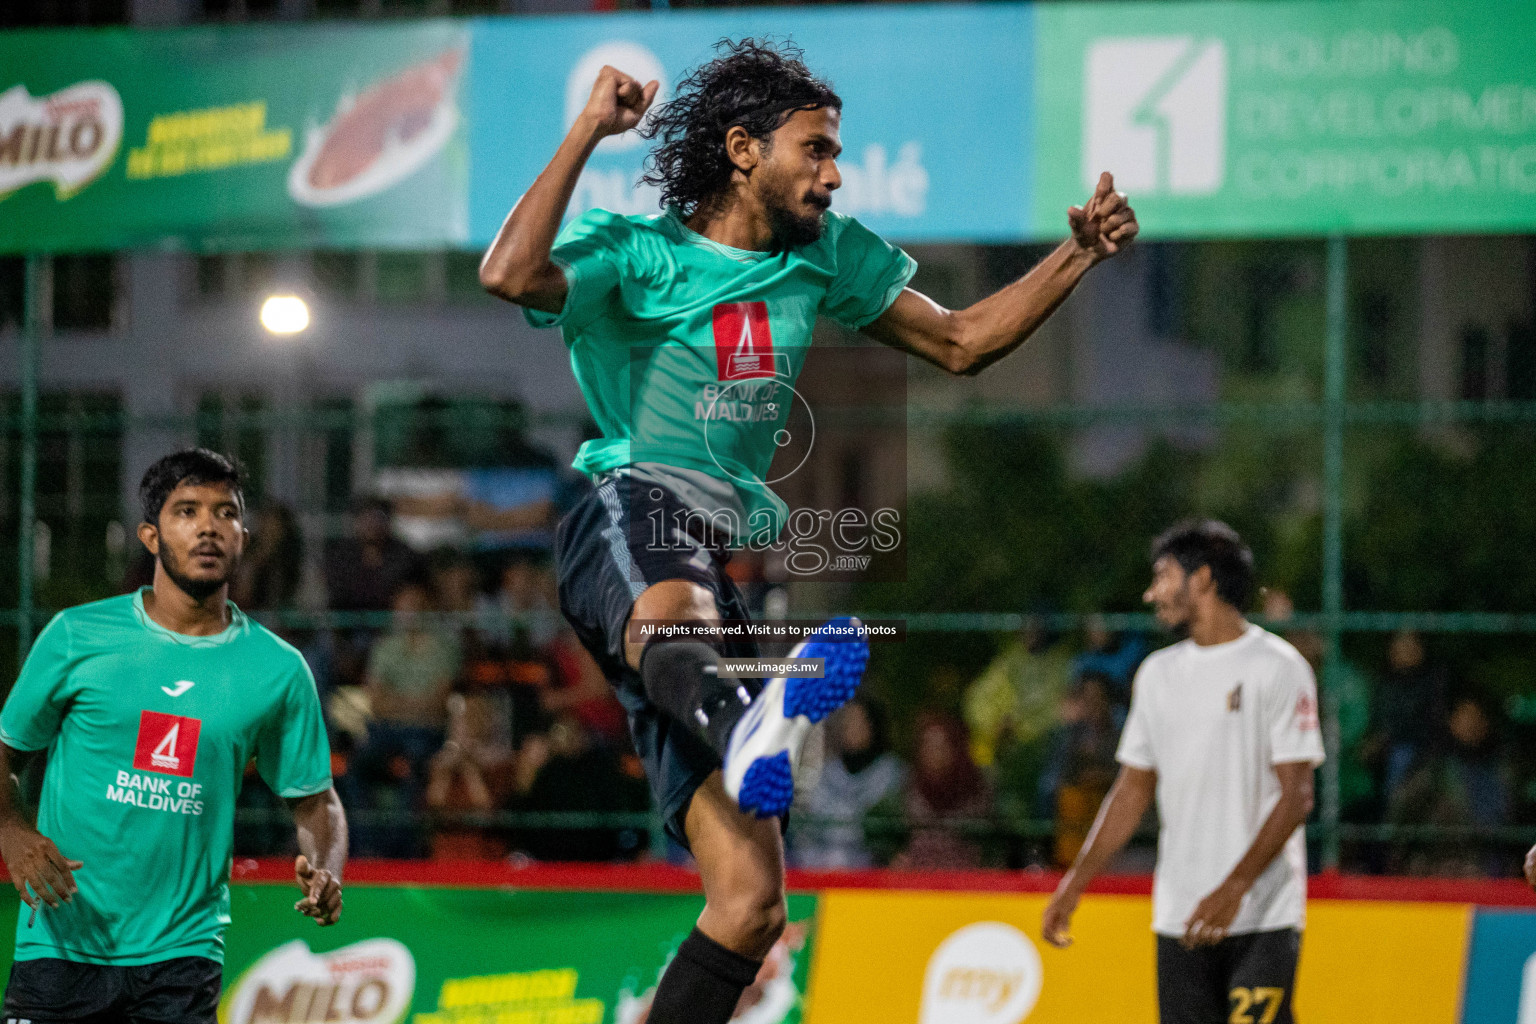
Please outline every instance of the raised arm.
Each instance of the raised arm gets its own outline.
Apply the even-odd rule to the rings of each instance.
[[[342,913],[342,894],[341,885],[347,857],[348,831],[344,809],[335,791],[332,787],[321,793],[288,801],[295,821],[300,852],[295,864],[296,880],[304,895],[295,905],[296,910],[315,919],[322,926],[335,924]]]
[[[1093,196],[1084,207],[1073,207],[1067,212],[1072,235],[1024,277],[963,310],[951,311],[918,292],[906,288],[886,312],[863,330],[882,343],[910,352],[954,374],[975,374],[1020,346],[1063,302],[1091,267],[1129,245],[1140,228],[1124,195],[1115,191],[1111,174],[1103,173]]]
[[[508,216],[482,260],[479,274],[481,283],[491,293],[515,303],[549,313],[562,311],[568,286],[562,271],[550,259],[550,252],[581,171],[597,144],[604,138],[636,128],[656,95],[659,82],[653,81],[643,86],[635,79],[607,65],[600,72],[588,102],[549,163]]]
[[[1060,947],[1071,945],[1070,921],[1083,893],[1090,882],[1133,836],[1155,795],[1156,772],[1124,765],[1101,807],[1095,821],[1074,863],[1059,883],[1045,913],[1042,925],[1042,936],[1048,943]]]

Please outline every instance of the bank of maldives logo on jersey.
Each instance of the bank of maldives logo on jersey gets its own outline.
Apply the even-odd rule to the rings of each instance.
[[[141,716],[133,766],[135,770],[155,772],[183,777],[191,777],[194,770],[201,724],[198,719],[143,710]]]
[[[1088,46],[1086,60],[1082,180],[1092,189],[1101,171],[1113,171],[1118,189],[1144,194],[1203,195],[1219,191],[1225,179],[1227,106],[1227,50],[1223,41],[1183,35],[1096,39]]]
[[[713,309],[713,327],[718,369],[718,380],[742,380],[756,378],[789,377],[788,354],[774,352],[766,301],[718,304]]]

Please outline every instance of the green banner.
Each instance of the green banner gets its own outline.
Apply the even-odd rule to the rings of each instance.
[[[1214,0],[1210,2],[1021,4],[990,7],[779,9],[528,19],[0,33],[0,253],[175,246],[212,250],[348,247],[414,248],[483,245],[552,153],[604,62],[673,83],[722,36],[774,33],[802,42],[813,67],[830,73],[847,101],[845,182],[833,203],[895,239],[1061,238],[1067,207],[1082,201],[1105,168],[1133,198],[1147,238],[1536,230],[1536,4],[1525,0]],[[635,213],[654,209],[655,194],[635,187],[646,147],[632,137],[605,142],[584,175],[574,202]],[[944,83],[919,39],[969,59]],[[837,39],[883,39],[877,50],[842,51]],[[893,91],[892,77],[925,87]]]
[[[658,975],[694,924],[703,902],[699,896],[646,893],[543,892],[354,885],[347,888],[343,921],[324,930],[294,913],[295,890],[285,885],[232,885],[233,923],[228,933],[224,993],[220,1017],[222,1024],[276,1024],[317,1021],[364,1024],[642,1024]],[[790,926],[738,1010],[737,1024],[800,1022],[810,959],[810,935],[816,904],[814,895],[791,895],[789,905]]]
[[[376,27],[327,25],[149,32],[125,30],[0,33],[0,251],[103,249],[172,245],[216,249],[453,245],[467,237],[468,159],[460,100],[470,36],[464,23],[435,21]]]
[[[1042,4],[1037,9],[1037,117],[1035,224],[1050,225],[1108,168],[1133,200],[1147,236],[1429,232],[1531,229],[1536,223],[1536,7],[1527,0],[1405,0],[1364,2]]]

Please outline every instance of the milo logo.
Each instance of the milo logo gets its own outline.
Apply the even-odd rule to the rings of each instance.
[[[412,954],[403,944],[391,939],[374,938],[322,954],[312,953],[304,940],[293,940],[267,953],[247,970],[225,994],[219,1017],[222,1024],[294,1024],[323,1021],[335,1024],[394,1024],[404,1018],[414,994],[416,968]]]
[[[123,108],[119,94],[112,85],[101,81],[81,82],[47,96],[32,97],[22,84],[0,93],[0,198],[33,182],[52,181],[60,199],[66,199],[96,178],[113,160],[123,135]]]

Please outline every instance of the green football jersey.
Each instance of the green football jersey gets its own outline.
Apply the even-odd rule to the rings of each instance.
[[[675,209],[651,216],[625,216],[591,209],[562,231],[550,257],[565,273],[569,292],[559,315],[526,310],[533,326],[561,326],[579,387],[603,436],[580,448],[573,467],[591,476],[634,463],[653,463],[703,472],[733,484],[749,517],[747,532],[779,534],[788,508],[763,482],[778,446],[774,436],[789,421],[795,383],[809,347],[816,315],[824,315],[852,330],[861,329],[887,310],[916,271],[916,261],[849,217],[827,212],[822,238],[810,245],[781,254],[743,250],[719,244],[687,228]]]
[[[329,748],[315,683],[299,652],[230,605],[232,623],[218,635],[194,638],[167,630],[148,617],[141,592],[71,608],[57,615],[38,638],[0,714],[0,740],[18,751],[48,750],[37,828],[67,856],[85,864],[75,875],[79,893],[58,908],[40,906],[34,922],[23,904],[16,932],[15,959],[57,958],[86,963],[132,966],[192,955],[223,961],[223,933],[231,918],[228,888],[236,798],[249,760],[278,795],[289,799],[322,793],[331,787]]]

